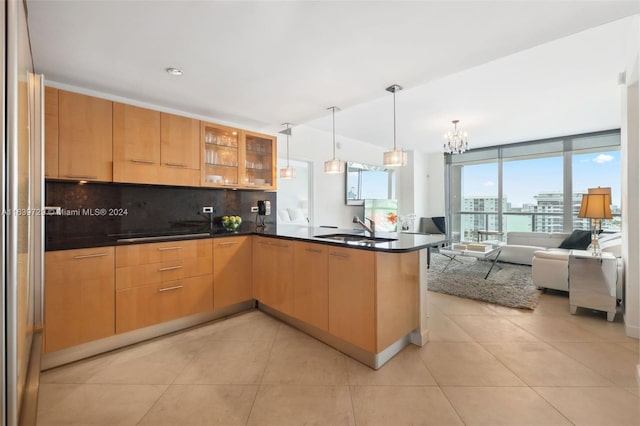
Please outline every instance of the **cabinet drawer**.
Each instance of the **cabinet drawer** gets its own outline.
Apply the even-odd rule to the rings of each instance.
[[[120,290],[133,287],[138,287],[147,285],[167,282],[182,279],[212,274],[212,256],[204,257],[190,258],[157,263],[121,267],[116,269],[116,289]]]
[[[206,257],[211,259],[212,253],[212,248],[210,239],[203,239],[201,240],[179,241],[144,244],[125,246],[120,246],[116,248],[116,268],[138,265],[163,263],[167,262],[185,259]]]
[[[198,313],[212,310],[213,295],[212,290],[212,275],[197,277],[146,286],[127,289],[116,292],[116,334]]]
[[[46,253],[46,260],[49,264],[58,266],[64,262],[68,262],[72,264],[84,265],[96,262],[100,263],[105,262],[113,264],[114,251],[114,247],[100,247],[96,248],[78,249],[68,250],[50,251]],[[75,262],[80,260],[84,262],[78,263]]]

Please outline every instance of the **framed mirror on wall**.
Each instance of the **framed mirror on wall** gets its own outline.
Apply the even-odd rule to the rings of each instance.
[[[345,201],[347,205],[364,205],[364,199],[395,199],[395,175],[394,170],[378,166],[352,162],[347,162],[345,176]]]

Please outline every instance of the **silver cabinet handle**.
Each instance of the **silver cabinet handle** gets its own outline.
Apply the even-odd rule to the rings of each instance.
[[[233,241],[231,242],[221,242],[217,244],[220,246],[225,246],[237,244],[237,241]]]
[[[150,160],[135,159],[131,159],[130,161],[135,163],[150,164],[155,164],[155,162]]]
[[[179,163],[172,163],[166,162],[165,165],[170,167],[174,167],[187,168],[188,166],[187,164]]]
[[[287,248],[289,245],[285,243],[281,243],[264,241],[259,241],[260,244],[262,244],[274,246],[278,247]]]
[[[342,253],[333,252],[329,254],[332,256],[334,256],[344,258],[349,258],[350,256],[350,255]]]
[[[171,247],[162,247],[157,250],[163,251],[170,250],[175,250],[183,248],[179,246],[175,246]]]
[[[90,258],[103,257],[109,255],[106,253],[95,253],[97,254],[79,255],[74,257],[74,259],[85,259]]]
[[[316,253],[322,253],[322,250],[318,249],[316,249],[306,248],[305,250],[309,252]]]
[[[167,267],[158,269],[159,272],[174,270],[180,269],[184,266],[174,266],[172,267]]]
[[[64,176],[68,178],[81,179],[95,179],[99,178],[97,176],[87,175],[66,175]]]
[[[284,243],[283,244],[277,243],[272,243],[273,246],[284,248],[288,248],[288,244]]]
[[[176,290],[184,287],[182,286],[184,285],[178,285],[176,286],[164,288],[159,289],[159,292],[162,292]]]

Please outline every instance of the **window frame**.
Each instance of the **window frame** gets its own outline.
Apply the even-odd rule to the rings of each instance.
[[[456,217],[468,212],[454,210],[452,195],[452,190],[454,175],[453,168],[461,166],[497,162],[498,174],[498,212],[490,212],[498,215],[498,231],[504,232],[503,218],[504,214],[503,189],[503,168],[505,160],[523,160],[558,155],[563,156],[563,230],[567,232],[572,230],[573,226],[572,196],[573,192],[573,155],[577,155],[597,151],[611,151],[620,150],[621,140],[621,133],[620,128],[602,131],[508,144],[470,150],[464,153],[455,155],[445,153],[445,214],[449,223],[453,225],[457,223]],[[448,232],[452,232],[460,227],[450,226]],[[458,178],[458,185],[462,183]]]

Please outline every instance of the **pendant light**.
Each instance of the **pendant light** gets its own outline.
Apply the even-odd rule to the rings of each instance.
[[[401,149],[397,149],[396,140],[396,109],[395,96],[396,92],[402,90],[402,87],[396,84],[388,87],[385,90],[393,93],[393,140],[394,144],[393,146],[393,150],[384,153],[383,162],[384,165],[390,167],[404,166],[407,162],[407,153]]]
[[[282,123],[288,128],[279,132],[281,134],[285,134],[287,142],[286,152],[286,156],[287,160],[286,167],[280,169],[280,179],[292,179],[296,177],[296,173],[295,169],[290,166],[289,161],[289,143],[290,139],[291,131],[290,123]]]
[[[335,121],[335,114],[336,110],[340,112],[340,107],[333,106],[326,109],[332,109],[333,123],[333,158],[330,160],[324,162],[324,172],[328,174],[338,174],[344,172],[345,163],[342,161],[336,158]]]

